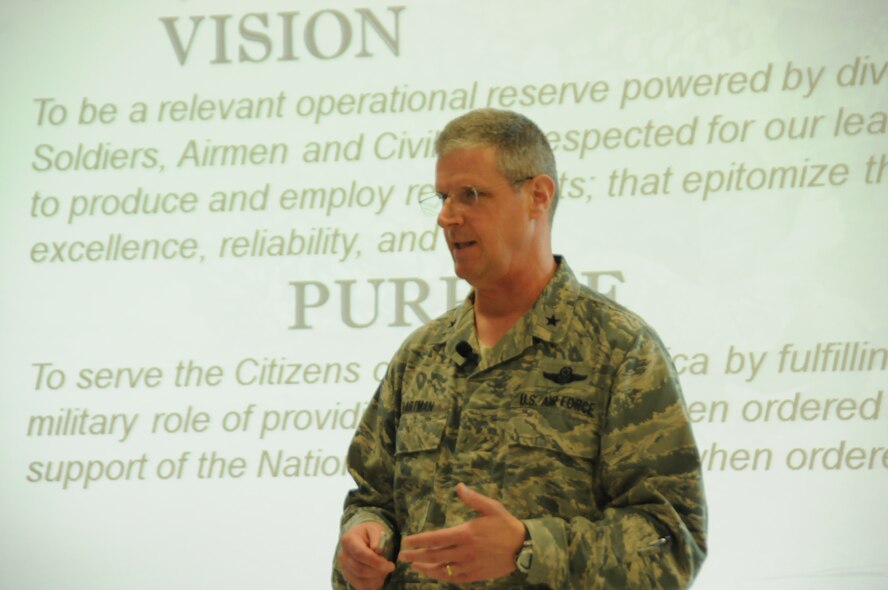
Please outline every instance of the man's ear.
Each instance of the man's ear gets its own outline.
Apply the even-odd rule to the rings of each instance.
[[[555,182],[551,177],[545,174],[539,174],[528,181],[528,189],[531,195],[531,214],[533,218],[544,218],[548,219],[550,208],[555,195]]]

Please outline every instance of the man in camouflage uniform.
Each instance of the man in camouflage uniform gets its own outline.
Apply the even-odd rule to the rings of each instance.
[[[333,578],[334,587],[373,590],[380,588],[529,588],[567,590],[591,588],[681,588],[690,585],[706,554],[706,512],[699,458],[672,363],[655,332],[631,312],[580,285],[563,259],[552,255],[550,233],[557,192],[554,157],[542,132],[522,115],[488,109],[469,113],[449,123],[437,140],[436,196],[438,215],[457,273],[474,287],[466,303],[412,333],[396,354],[358,428],[348,454],[349,468],[358,486],[347,495]]]

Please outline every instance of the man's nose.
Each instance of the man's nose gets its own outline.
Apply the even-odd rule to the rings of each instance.
[[[448,197],[443,201],[441,209],[437,217],[437,222],[439,226],[443,228],[454,225],[459,225],[462,221],[462,213],[461,208],[452,198]]]

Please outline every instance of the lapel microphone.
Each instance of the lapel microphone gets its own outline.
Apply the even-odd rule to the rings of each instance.
[[[460,368],[467,368],[471,365],[474,365],[478,363],[480,359],[479,355],[475,352],[470,344],[467,341],[463,340],[457,343],[455,347],[456,351],[464,360]]]

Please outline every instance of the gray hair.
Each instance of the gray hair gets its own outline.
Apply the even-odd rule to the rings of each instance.
[[[553,152],[544,134],[538,126],[523,115],[510,111],[486,108],[471,111],[450,121],[435,140],[435,151],[439,157],[454,150],[493,146],[497,153],[497,167],[500,173],[511,181],[544,173],[555,181],[555,192],[550,206],[549,219],[551,224],[557,204],[559,190],[556,165]]]

